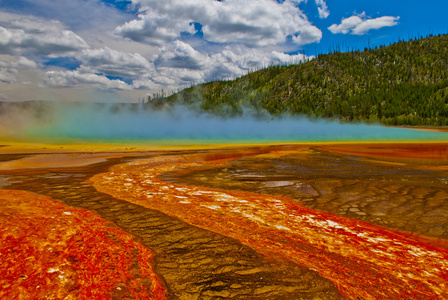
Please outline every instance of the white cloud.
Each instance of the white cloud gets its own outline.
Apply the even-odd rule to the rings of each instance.
[[[322,34],[320,30],[311,24],[304,13],[297,6],[297,1],[287,0],[282,3],[271,0],[245,1],[235,0],[218,1],[201,0],[132,0],[133,4],[140,6],[139,18],[126,23],[116,28],[116,34],[138,41],[159,45],[180,38],[182,32],[195,33],[194,23],[201,23],[205,41],[219,43],[236,43],[251,47],[280,46],[287,42],[288,38],[292,37],[297,46],[320,41]]]
[[[104,30],[108,30],[131,19],[133,15],[120,10],[115,9],[112,5],[108,5],[100,0],[84,0],[80,1],[66,0],[14,0],[15,4],[11,6],[6,3],[1,10],[10,12],[8,14],[17,14],[23,16],[33,16],[41,19],[52,20],[57,20],[69,27],[77,32],[87,30],[99,33]],[[9,3],[14,1],[5,1]],[[3,15],[0,19],[4,19]]]
[[[98,49],[88,49],[83,51],[76,57],[81,61],[81,65],[75,70],[63,71],[47,71],[44,83],[49,87],[56,88],[93,88],[101,90],[107,90],[107,89],[128,91],[135,89],[162,89],[167,82],[159,84],[153,82],[151,77],[161,77],[155,69],[153,64],[138,53],[133,54],[122,51],[114,50],[107,47]],[[119,79],[110,79],[108,76],[127,78],[126,82]],[[174,81],[169,83],[174,85]]]
[[[21,17],[16,19],[0,22],[0,54],[10,54],[23,55],[27,54],[42,55],[60,54],[85,49],[89,47],[83,39],[72,31],[66,29],[64,25],[58,21],[41,19],[34,17]]]
[[[352,16],[351,17],[342,19],[341,24],[334,24],[327,28],[334,34],[340,33],[347,34],[362,35],[373,29],[379,29],[385,27],[389,27],[397,25],[400,17],[384,16],[373,19],[367,18],[365,12],[361,14]]]
[[[35,62],[24,57],[15,57],[11,59],[10,57],[5,57],[5,59],[0,59],[0,81],[8,83],[12,83],[16,82],[18,77],[19,71],[27,69],[34,69],[38,67]]]
[[[379,29],[385,27],[390,27],[394,26],[398,24],[399,17],[385,16],[384,17],[380,17],[375,19],[370,19],[366,20],[357,26],[352,30],[353,34],[360,35],[362,35],[373,29]]]
[[[0,67],[15,68],[37,68],[37,64],[33,61],[27,58],[21,56],[19,57],[14,57],[14,59],[10,60],[8,60],[4,59],[0,60]]]
[[[14,68],[8,68],[0,67],[0,80],[1,82],[12,83],[17,81],[18,70]]]
[[[270,64],[272,65],[276,65],[281,64],[279,65],[286,64],[296,64],[304,61],[308,59],[312,59],[314,57],[307,57],[306,55],[302,54],[291,55],[287,54],[281,52],[273,51],[270,56]]]
[[[334,34],[339,33],[341,33],[346,34],[350,32],[363,22],[363,18],[361,18],[366,16],[364,15],[360,16],[356,15],[357,16],[350,16],[352,17],[342,19],[341,24],[337,25],[338,24],[334,24],[327,28]]]
[[[84,50],[78,58],[81,60],[82,64],[81,68],[86,73],[102,73],[109,76],[117,76],[133,78],[141,76],[153,71],[154,71],[152,64],[146,59],[138,53],[132,54],[122,51],[114,50],[106,47],[99,49],[92,49]]]
[[[291,55],[275,51],[267,51],[251,48],[241,45],[228,45],[212,53],[197,50],[187,43],[180,41],[174,41],[160,48],[158,54],[150,61],[137,54],[131,54],[106,48],[83,51],[79,58],[82,62],[81,66],[73,71],[47,71],[45,84],[50,87],[69,87],[78,88],[85,87],[101,89],[127,90],[136,89],[143,89],[156,90],[165,89],[173,91],[190,85],[218,79],[233,79],[237,77],[270,65],[278,64],[297,63],[306,59],[305,54]],[[128,78],[131,82],[125,82],[121,80],[112,80],[106,76],[119,76]]]
[[[330,13],[330,12],[326,3],[325,0],[315,0],[317,7],[318,5],[318,9],[319,17],[322,19],[324,19],[328,17]]]
[[[79,1],[67,0],[12,0],[7,2],[16,3],[10,7],[7,3],[3,7],[0,3],[0,27],[4,21],[17,20],[22,20],[32,16],[43,23],[55,20],[63,24],[64,28],[72,31],[82,38],[91,48],[102,48],[106,46],[112,49],[130,52],[137,52],[144,56],[153,55],[158,50],[145,44],[129,41],[125,42],[122,38],[117,39],[117,36],[113,34],[115,28],[135,18],[135,12],[117,9],[112,5],[106,4],[104,0],[83,0]]]
[[[111,80],[104,76],[99,75],[90,73],[83,73],[77,70],[72,71],[50,71],[46,72],[45,84],[50,87],[60,88],[65,87],[76,87],[80,88],[89,87],[93,87],[97,88],[101,90],[113,89],[120,90],[131,90],[132,88],[124,82],[120,80]]]
[[[235,46],[227,46],[213,53],[199,52],[185,42],[176,41],[160,49],[159,53],[154,60],[158,76],[151,76],[151,81],[162,84],[170,84],[172,89],[176,89],[192,83],[200,83],[212,80],[221,79],[233,79],[252,71],[275,64],[297,63],[308,58],[303,54],[291,55],[275,51],[264,51],[259,49],[249,48],[243,45]]]
[[[139,42],[145,42],[152,45],[159,46],[167,42],[174,40],[179,37],[181,32],[193,32],[191,22],[187,20],[179,20],[176,22],[168,15],[160,15],[156,12],[150,12],[145,12],[139,15],[139,18],[126,23],[124,25],[117,27],[115,32],[119,35]]]
[[[161,89],[174,91],[190,85],[218,79],[231,79],[273,64],[295,63],[306,58],[302,55],[289,55],[282,52],[298,49],[302,45],[319,41],[322,35],[321,31],[310,23],[298,6],[304,0],[286,0],[281,4],[274,0],[253,0],[249,1],[227,0],[222,2],[213,0],[132,0],[134,6],[139,8],[138,16],[115,11],[96,0],[84,0],[76,5],[77,1],[62,0],[55,2],[51,0],[19,0],[30,5],[24,8],[26,14],[0,12],[0,82],[4,93],[8,88],[8,95],[18,94],[33,98],[37,97],[33,90],[48,90],[59,95],[66,94],[74,99],[86,91],[96,91],[105,94],[109,91],[120,95],[136,93],[140,90],[160,91]],[[203,38],[188,38],[185,33],[194,34],[198,28],[194,21],[202,25]],[[74,70],[63,69],[76,66],[79,61],[79,66]],[[64,64],[65,58],[70,58],[71,64]],[[325,0],[318,6],[324,9]],[[73,93],[67,92],[76,89]]]
[[[161,48],[154,62],[157,67],[184,68],[194,70],[198,70],[202,69],[207,62],[207,56],[197,51],[190,45],[186,43],[179,41],[174,41],[166,46]]]

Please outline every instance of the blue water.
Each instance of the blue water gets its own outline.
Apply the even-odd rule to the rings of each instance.
[[[287,117],[261,121],[248,116],[224,119],[209,115],[192,112],[185,109],[179,108],[172,112],[154,111],[122,111],[115,113],[108,109],[93,110],[90,106],[60,107],[49,121],[37,124],[30,123],[24,130],[27,136],[39,138],[66,139],[156,141],[182,141],[182,144],[189,143],[221,143],[244,142],[248,143],[269,142],[297,142],[388,141],[448,141],[448,134],[444,133],[400,128],[387,127],[378,125],[345,123],[341,123],[337,121],[311,120],[303,117],[299,118]]]

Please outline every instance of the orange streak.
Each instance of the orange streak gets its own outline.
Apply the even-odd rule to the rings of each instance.
[[[316,148],[328,151],[338,153],[351,155],[375,157],[382,158],[409,159],[417,161],[420,159],[431,160],[440,163],[440,162],[447,163],[448,161],[448,143],[414,144],[408,144],[405,143],[401,144],[361,144],[350,148],[343,145],[332,145],[320,146]]]
[[[0,299],[41,299],[45,298],[64,299],[110,299],[121,295],[141,299],[165,299],[167,295],[163,283],[154,272],[152,265],[153,253],[149,250],[133,240],[132,236],[120,230],[107,221],[103,220],[92,212],[67,206],[48,197],[22,191],[0,190],[0,286]]]
[[[307,208],[285,197],[277,197],[237,191],[224,191],[201,187],[194,187],[165,183],[157,177],[163,173],[178,168],[192,167],[198,156],[173,156],[171,157],[160,157],[114,167],[111,172],[96,175],[92,179],[95,187],[99,191],[111,194],[115,197],[175,216],[189,223],[236,239],[262,253],[273,256],[278,255],[317,271],[324,277],[333,281],[344,296],[350,299],[428,299],[448,299],[448,250],[427,244],[411,235],[371,224]],[[223,162],[216,159],[202,164],[218,164]]]

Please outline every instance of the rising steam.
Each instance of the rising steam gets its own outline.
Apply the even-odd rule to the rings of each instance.
[[[237,117],[224,119],[209,114],[195,112],[185,107],[180,106],[168,111],[155,111],[143,104],[136,105],[104,104],[83,104],[79,103],[59,104],[48,102],[33,102],[25,104],[3,104],[0,108],[0,136],[8,138],[25,139],[50,139],[54,141],[70,139],[140,141],[176,141],[180,143],[215,142],[298,142],[321,141],[393,141],[416,140],[446,140],[448,134],[425,132],[421,131],[363,124],[346,124],[335,121],[313,120],[302,117],[285,117],[266,120],[262,120],[252,117],[250,113]]]

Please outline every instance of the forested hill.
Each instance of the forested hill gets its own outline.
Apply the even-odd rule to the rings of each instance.
[[[156,99],[149,102],[155,107],[162,105],[181,103],[198,107],[199,109],[226,116],[240,114],[245,107],[251,107],[260,112],[267,111],[273,115],[287,114],[338,119],[345,121],[369,121],[392,125],[448,125],[448,35],[438,35],[394,44],[373,49],[343,53],[337,52],[323,55],[302,64],[285,66],[273,66],[247,75],[232,81],[215,81],[192,87],[164,99]]]

